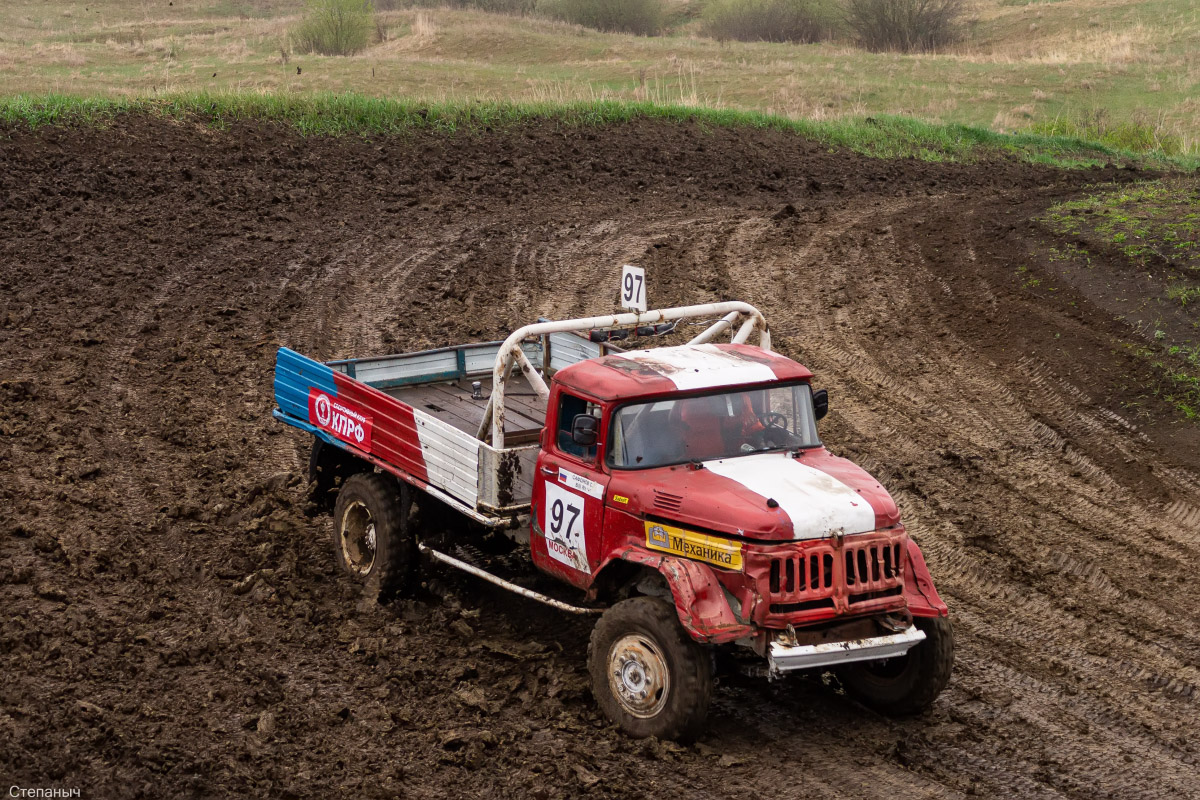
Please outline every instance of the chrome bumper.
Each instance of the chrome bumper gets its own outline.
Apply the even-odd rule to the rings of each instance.
[[[862,661],[872,661],[903,655],[911,648],[926,638],[924,633],[914,625],[902,632],[875,637],[810,645],[786,645],[776,641],[771,643],[767,657],[771,675],[777,675],[792,671]]]

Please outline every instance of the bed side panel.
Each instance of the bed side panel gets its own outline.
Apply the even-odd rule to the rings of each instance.
[[[599,357],[604,354],[601,345],[572,333],[553,333],[549,335],[550,355],[550,367],[553,372],[581,361]]]
[[[535,444],[497,450],[484,442],[479,444],[479,473],[480,489],[479,508],[494,511],[527,507],[531,503],[533,480],[539,446]]]
[[[414,409],[415,422],[430,483],[442,489],[454,497],[474,507],[478,500],[478,463],[480,443],[478,439],[419,409]]]
[[[316,428],[317,435],[355,453],[372,455],[427,483],[428,475],[412,408],[380,391],[360,383],[323,364],[281,347],[277,356],[275,380],[276,401],[285,418],[292,418],[306,424],[305,429]]]

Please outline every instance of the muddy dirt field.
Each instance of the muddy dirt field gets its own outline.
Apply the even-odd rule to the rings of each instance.
[[[1144,392],[1150,373],[1126,345],[1136,335],[1086,291],[1056,282],[1032,217],[1091,183],[1144,178],[1132,170],[1057,171],[1002,162],[971,166],[881,161],[834,153],[780,133],[640,123],[593,131],[536,127],[472,137],[308,140],[271,125],[217,132],[187,124],[127,118],[106,130],[5,130],[0,138],[0,786],[80,787],[84,797],[620,797],[647,798],[1200,797],[1200,583],[1200,432]],[[584,663],[588,624],[440,572],[417,598],[377,607],[335,570],[327,519],[305,513],[306,437],[271,420],[273,351],[281,343],[325,359],[496,338],[539,315],[566,317],[610,309],[621,262],[645,265],[656,306],[739,297],[765,310],[778,348],[814,369],[833,400],[822,434],[831,449],[870,468],[895,495],[951,610],[959,642],[955,678],[929,714],[897,722],[871,713],[819,679],[727,680],[717,688],[708,734],[693,746],[624,739],[591,702]],[[1126,268],[1099,262],[1089,281]],[[1023,288],[1030,272],[1056,291]]]

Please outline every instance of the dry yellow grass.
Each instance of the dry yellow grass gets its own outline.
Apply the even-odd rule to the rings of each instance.
[[[1136,62],[1161,64],[1164,58],[1153,49],[1154,32],[1140,23],[1129,28],[1089,28],[1040,37],[1026,41],[1006,42],[1001,45],[979,50],[964,48],[948,57],[976,63],[1057,65],[1096,64],[1105,65],[1130,64]]]
[[[330,58],[296,55],[289,47],[289,32],[297,23],[303,0],[173,0],[173,6],[120,0],[4,0],[0,14],[0,94],[58,92],[137,95],[186,90],[327,91],[446,100],[648,100],[704,107],[749,109],[819,119],[874,113],[895,113],[1014,129],[1098,106],[1123,119],[1140,113],[1192,138],[1200,131],[1194,99],[1200,89],[1199,12],[1191,0],[1028,0],[973,0],[969,9],[969,39],[947,53],[919,55],[869,54],[840,42],[806,46],[718,42],[699,36],[693,24],[658,39],[606,34],[538,18],[521,19],[450,9],[392,10],[379,13],[380,41],[356,57]]]

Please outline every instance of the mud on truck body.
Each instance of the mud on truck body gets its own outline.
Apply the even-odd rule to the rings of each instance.
[[[919,549],[907,535],[892,497],[867,472],[824,448],[816,429],[828,406],[827,393],[813,390],[809,369],[770,350],[770,333],[759,310],[741,302],[713,304],[526,325],[502,341],[406,354],[320,363],[281,347],[274,378],[278,419],[314,435],[309,488],[332,511],[335,551],[341,568],[386,596],[409,587],[422,559],[441,562],[568,612],[600,615],[591,636],[588,659],[595,698],[603,711],[629,735],[692,738],[704,727],[715,671],[732,665],[772,677],[799,670],[835,671],[849,694],[884,713],[909,714],[928,707],[948,682],[953,658],[952,630]],[[718,320],[684,346],[623,350],[608,342],[632,331],[655,332],[682,319]],[[731,344],[711,343],[728,331]]]

